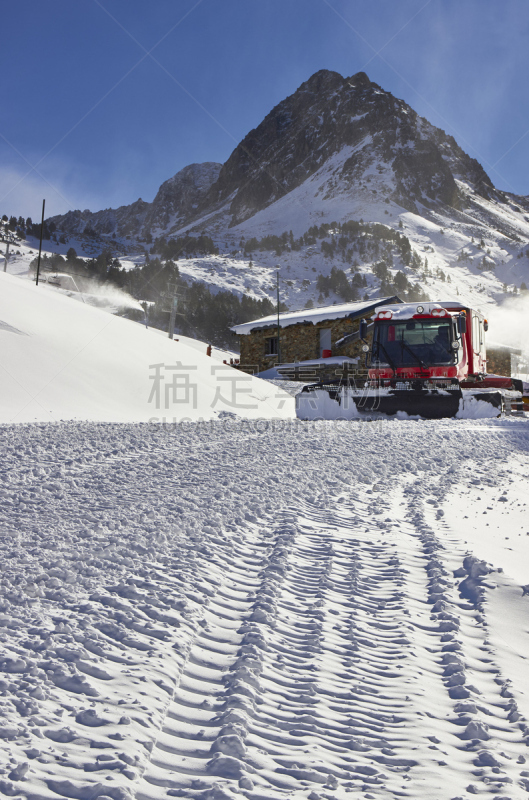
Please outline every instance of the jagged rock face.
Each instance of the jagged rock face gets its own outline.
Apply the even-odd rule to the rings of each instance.
[[[410,106],[383,90],[362,72],[348,78],[323,69],[315,74],[269,113],[258,127],[250,132],[234,150],[224,165],[211,162],[189,165],[163,184],[151,204],[139,200],[130,206],[93,213],[76,211],[53,219],[59,229],[68,233],[94,232],[108,236],[148,238],[150,234],[176,234],[181,227],[221,209],[229,210],[231,226],[243,222],[302,184],[319,170],[332,165],[332,178],[324,187],[325,197],[341,192],[352,198],[373,174],[382,176],[384,196],[406,209],[415,212],[447,206],[460,210],[465,202],[456,181],[461,179],[477,194],[504,202],[479,163],[464,153],[455,140],[417,115]]]
[[[256,129],[251,131],[233,152],[221,170],[218,181],[212,186],[199,211],[219,206],[235,193],[230,209],[233,225],[243,221],[301,184],[332,156],[347,147],[355,148],[338,179],[353,190],[355,185],[375,163],[389,170],[395,200],[406,208],[416,210],[417,201],[429,207],[442,203],[458,208],[461,201],[454,176],[465,180],[478,192],[488,197],[495,189],[479,163],[465,154],[452,138],[420,118],[407,104],[384,91],[363,73],[344,79],[338,73],[322,70],[314,75],[293,94],[273,109]]]
[[[50,218],[56,225],[58,229],[72,235],[78,234],[99,235],[136,236],[140,234],[149,204],[140,199],[127,206],[122,206],[117,209],[106,209],[95,213],[88,210],[83,211],[77,210],[68,212],[64,215],[57,216]]]
[[[206,162],[201,164],[193,164],[185,168],[161,185],[145,218],[145,229],[160,228],[165,230],[170,225],[178,227],[194,214],[210,188],[217,181],[222,165],[215,162]]]
[[[430,141],[414,142],[414,146],[398,151],[392,164],[397,182],[395,197],[404,207],[416,211],[415,200],[420,199],[425,206],[434,205],[436,201],[456,208],[460,207],[460,198],[456,183],[449,167],[443,159],[437,147]]]
[[[153,228],[165,228],[170,224],[182,225],[194,214],[198,205],[217,178],[222,165],[211,161],[203,164],[193,164],[186,167],[161,185],[152,204],[140,199],[130,205],[96,212],[75,210],[51,219],[61,231],[71,234],[91,234],[121,237],[140,237]]]

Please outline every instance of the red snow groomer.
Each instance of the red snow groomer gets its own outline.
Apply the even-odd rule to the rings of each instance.
[[[491,415],[510,414],[523,414],[522,382],[510,377],[487,373],[485,339],[488,323],[480,312],[454,302],[426,302],[382,306],[377,309],[370,327],[365,319],[361,321],[359,335],[365,343],[367,373],[361,380],[349,377],[304,388],[316,400],[317,389],[325,389],[332,399],[343,405],[353,402],[357,412],[379,412],[390,416],[400,412],[429,419],[453,417],[469,402],[481,401],[491,405]],[[365,342],[369,327],[373,333],[371,348]],[[347,417],[346,413],[335,415],[332,408],[331,418]],[[338,342],[344,344],[356,335],[352,334]],[[321,404],[328,408],[328,401]]]

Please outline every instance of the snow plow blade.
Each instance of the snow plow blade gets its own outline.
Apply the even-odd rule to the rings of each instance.
[[[419,416],[425,419],[438,419],[454,417],[458,412],[462,395],[461,387],[457,381],[415,381],[395,381],[395,386],[379,386],[369,382],[361,387],[341,381],[322,383],[305,386],[297,398],[297,416],[302,419],[352,419],[367,415],[381,414],[391,416],[400,413],[415,417]]]
[[[431,380],[424,381],[395,382],[394,386],[375,386],[367,384],[361,388],[343,381],[324,382],[305,386],[296,398],[296,411],[298,418],[308,420],[358,419],[382,415],[391,417],[400,414],[427,419],[438,419],[459,417],[470,418],[479,418],[507,416],[525,416],[522,392],[513,389],[484,387],[480,388],[464,389],[456,382]]]
[[[436,419],[449,418],[455,416],[459,409],[459,403],[462,395],[460,390],[451,392],[442,393],[434,391],[430,392],[409,390],[391,390],[387,393],[381,394],[369,394],[365,396],[360,395],[354,399],[358,411],[365,413],[378,412],[390,416],[400,413],[405,413],[411,416],[419,416],[425,419]]]

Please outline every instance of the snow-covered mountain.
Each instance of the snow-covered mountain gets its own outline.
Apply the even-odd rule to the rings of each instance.
[[[481,165],[463,151],[453,138],[418,115],[411,107],[368,79],[364,72],[345,79],[336,72],[320,70],[272,110],[257,128],[249,132],[223,165],[212,163],[190,165],[162,185],[152,204],[139,200],[131,205],[94,213],[75,211],[51,219],[57,227],[55,239],[90,255],[106,246],[121,255],[129,254],[139,261],[158,239],[208,234],[220,252],[183,259],[178,263],[183,276],[258,297],[271,293],[272,270],[281,259],[283,298],[292,309],[320,299],[319,275],[329,276],[332,268],[343,270],[365,295],[387,288],[412,295],[420,291],[432,297],[463,296],[467,302],[483,307],[497,303],[529,283],[529,199],[496,189]],[[341,226],[355,221],[386,226],[374,233],[365,228],[344,234]],[[391,243],[396,231],[410,241],[406,254]],[[331,289],[324,301],[341,298]]]
[[[235,149],[224,165],[209,163],[187,167],[162,185],[152,205],[138,202],[116,211],[114,233],[119,234],[134,228],[156,228],[176,233],[175,222],[202,221],[203,217],[228,206],[231,226],[250,218],[300,186],[332,159],[339,168],[333,171],[333,180],[327,180],[326,193],[335,196],[347,192],[354,196],[372,169],[385,175],[387,195],[405,209],[416,212],[420,207],[461,209],[466,206],[464,190],[456,183],[461,180],[479,196],[504,202],[505,195],[497,191],[479,163],[465,154],[452,137],[422,119],[406,104],[370,81],[365,72],[343,79],[338,73],[321,70],[272,110],[258,127],[250,132]],[[53,219],[61,230],[80,232],[83,224],[100,234],[109,233],[110,211],[93,214],[77,212]],[[123,229],[124,209],[129,220],[137,223]]]
[[[183,223],[192,216],[211,186],[217,179],[222,165],[212,162],[189,165],[161,185],[152,203],[145,202],[140,198],[130,205],[96,212],[75,210],[63,215],[50,218],[61,230],[71,235],[82,234],[123,238],[138,237],[154,228],[167,229],[170,220],[173,225],[177,222]]]
[[[410,107],[370,81],[365,72],[345,79],[336,73],[323,70],[314,75],[295,92],[272,110],[257,129],[251,131],[232,153],[206,197],[201,210],[206,212],[229,201],[230,225],[237,225],[297,188],[333,159],[336,167],[326,183],[323,195],[355,194],[372,170],[384,174],[388,197],[410,211],[418,212],[417,203],[430,207],[448,206],[457,208],[463,205],[463,197],[456,183],[456,177],[467,182],[477,193],[488,198],[495,192],[492,183],[479,164],[464,153],[452,138],[420,119]]]

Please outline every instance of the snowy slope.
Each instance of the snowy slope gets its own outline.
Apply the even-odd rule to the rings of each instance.
[[[252,258],[252,266],[241,279],[239,269],[250,261],[242,255],[230,259],[228,254],[237,251],[241,237],[261,239],[265,236],[291,230],[299,237],[313,225],[331,224],[334,220],[363,220],[387,225],[409,237],[413,249],[429,266],[416,272],[395,260],[393,275],[401,269],[410,281],[418,281],[432,300],[450,294],[483,311],[508,299],[524,282],[529,285],[529,220],[526,210],[520,206],[485,200],[459,181],[461,188],[468,195],[468,206],[463,213],[448,208],[434,212],[424,209],[424,214],[407,211],[390,199],[391,181],[387,168],[370,176],[369,181],[348,192],[339,182],[339,171],[347,157],[345,152],[339,154],[301,185],[245,222],[226,231],[227,220],[221,217],[215,226],[206,221],[196,224],[196,228],[208,230],[227,257],[229,274],[209,274],[211,283],[230,277],[232,289],[263,295],[263,288],[273,297],[273,269],[278,263],[281,269],[282,298],[293,309],[302,308],[308,299],[317,300],[316,273],[329,274],[333,265],[349,273],[350,265],[337,256],[333,259],[325,258],[320,249],[320,242],[299,251],[284,252],[279,258],[273,251],[257,251]],[[208,281],[207,269],[214,265],[208,259],[194,259],[182,262],[183,273]],[[368,280],[368,292],[376,294],[379,284],[372,275],[373,261],[368,259],[359,268]],[[493,268],[483,269],[483,257]]]
[[[527,496],[520,482],[527,474],[529,438],[528,420],[347,423],[219,422],[171,427],[83,423],[1,426],[0,517],[0,791],[9,798],[148,800],[171,797],[205,800],[345,800],[350,797],[454,800],[470,796],[522,800],[529,789],[528,593]]]
[[[113,421],[145,421],[217,418],[225,413],[247,418],[262,418],[290,417],[294,414],[293,399],[279,389],[235,370],[212,358],[181,341],[172,341],[137,324],[76,301],[43,284],[36,285],[21,278],[0,274],[0,335],[2,342],[0,361],[2,380],[0,387],[0,422],[51,421],[74,419]]]

